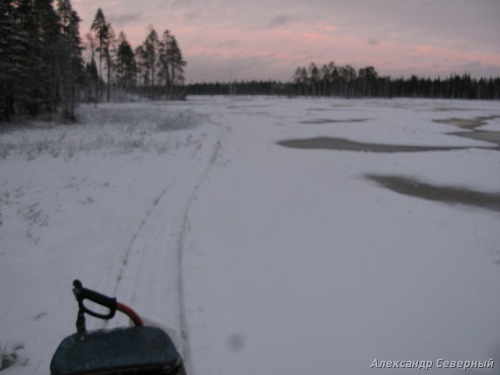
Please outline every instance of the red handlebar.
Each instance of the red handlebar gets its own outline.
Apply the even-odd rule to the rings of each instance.
[[[90,315],[101,319],[108,320],[114,317],[116,310],[120,311],[126,315],[131,319],[135,326],[144,326],[143,322],[139,315],[131,308],[121,303],[116,301],[116,298],[111,298],[89,289],[83,288],[82,284],[78,279],[73,282],[74,287],[73,291],[78,303],[79,307],[77,322],[77,332],[86,332],[84,313],[86,313]],[[109,310],[106,313],[98,312],[85,306],[85,301],[88,300],[98,305],[103,306]]]
[[[131,319],[135,326],[142,326],[144,325],[142,320],[140,317],[134,310],[127,306],[119,302],[116,303],[117,310],[118,310],[125,314]]]

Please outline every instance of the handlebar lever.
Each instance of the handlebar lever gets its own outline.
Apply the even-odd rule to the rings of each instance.
[[[79,317],[85,313],[100,319],[107,320],[113,318],[116,312],[117,308],[117,303],[116,298],[111,298],[99,293],[89,289],[84,288],[79,280],[74,280],[73,285],[74,286],[73,291],[74,294],[79,306]],[[104,307],[109,310],[106,312],[97,312],[91,309],[84,304],[86,300],[90,301],[96,304]]]

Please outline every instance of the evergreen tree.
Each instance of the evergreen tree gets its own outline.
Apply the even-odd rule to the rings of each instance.
[[[311,89],[311,91],[310,89],[312,95],[315,96],[318,94],[318,87],[320,79],[320,72],[317,66],[313,61],[309,66],[308,70],[309,76],[308,84]]]
[[[63,89],[68,81],[66,77],[68,70],[67,62],[72,60],[67,57],[66,51],[71,51],[73,62],[82,67],[81,52],[79,48],[78,24],[79,20],[69,1],[65,3],[58,1],[60,13],[55,11],[53,0],[25,0],[9,1],[3,0],[0,4],[1,15],[0,20],[0,48],[2,55],[0,62],[0,78],[2,85],[0,92],[0,106],[3,118],[9,119],[14,112],[35,115],[43,111],[55,112],[62,98],[75,97],[70,95],[65,96]]]
[[[171,34],[169,30],[165,30],[160,41],[159,60],[159,79],[164,84],[165,92],[169,98],[181,97],[181,88],[183,88],[185,79],[184,73],[184,69],[187,64],[184,60],[180,48],[174,35]]]
[[[338,85],[339,79],[339,75],[337,67],[334,62],[330,62],[328,65],[330,80],[330,89],[328,95],[333,96],[331,95],[336,95],[336,86]]]
[[[151,25],[149,33],[146,38],[143,44],[142,53],[143,66],[148,77],[148,82],[150,85],[150,94],[152,99],[155,100],[155,92],[156,82],[157,68],[159,61],[159,51],[160,43],[157,32]]]
[[[87,81],[87,102],[94,101],[97,103],[97,99],[99,96],[100,81],[97,66],[95,59],[96,47],[96,41],[91,31],[86,34],[87,47],[90,51],[90,61],[86,65],[85,73]]]
[[[170,42],[167,46],[167,60],[170,67],[171,79],[171,83],[170,98],[177,98],[180,94],[179,89],[184,86],[185,77],[184,74],[184,68],[187,64],[182,57],[182,53],[180,49],[176,40],[175,36],[170,37]]]
[[[170,60],[170,49],[172,36],[169,30],[167,28],[162,35],[159,48],[159,77],[160,83],[164,85],[166,93],[169,94],[172,84],[172,76]]]
[[[116,60],[116,72],[117,84],[123,89],[130,89],[135,87],[136,75],[136,68],[135,55],[133,50],[131,46],[127,40],[125,34],[121,32],[118,39],[118,46]]]
[[[86,99],[88,103],[93,102],[97,105],[97,95],[99,83],[99,77],[96,63],[94,58],[89,62],[85,65],[84,77],[84,81],[86,85]]]
[[[70,0],[58,0],[57,6],[57,10],[60,20],[60,42],[59,61],[61,94],[63,103],[63,115],[74,122],[75,116],[74,112],[76,100],[76,88],[78,83],[82,83],[83,77],[83,65],[81,39],[79,32],[79,27],[80,19],[72,7]]]
[[[308,81],[306,68],[302,67],[298,67],[295,71],[295,73],[293,77],[293,82],[296,84],[297,88],[297,92],[296,90],[297,95],[307,95],[307,81]]]
[[[116,54],[116,36],[113,28],[109,22],[108,24],[108,47],[105,51],[106,62],[107,72],[107,101],[110,102],[110,90],[112,83],[112,71],[114,68],[115,63],[114,61],[114,57]]]
[[[320,95],[327,95],[330,90],[331,80],[330,70],[328,65],[324,64],[321,68],[320,70],[321,90]]]
[[[18,18],[16,20],[25,33],[26,49],[23,58],[24,72],[19,83],[19,94],[17,98],[21,107],[31,115],[35,115],[42,111],[56,111],[58,99],[57,48],[59,19],[53,7],[53,0],[20,0],[17,5]]]
[[[94,34],[94,38],[97,42],[97,46],[96,50],[99,54],[99,74],[100,76],[99,95],[101,98],[103,94],[102,65],[104,59],[106,60],[107,68],[107,100],[110,101],[111,68],[112,70],[111,57],[111,53],[110,49],[114,35],[111,25],[107,21],[100,7],[97,12],[91,27],[91,30]]]
[[[360,82],[360,86],[358,89],[358,95],[371,97],[370,96],[374,95],[377,89],[376,84],[377,86],[377,81],[378,75],[374,67],[370,66],[368,67],[359,69],[358,75],[358,79]]]
[[[356,73],[353,67],[349,65],[338,68],[339,75],[340,91],[341,95],[348,97],[351,97],[353,93],[353,83],[356,77]]]
[[[19,15],[17,9],[13,7],[11,1],[1,1],[0,4],[0,120],[9,120],[16,110],[16,103],[22,95],[24,79],[27,73],[26,57],[28,53],[28,35],[22,28],[19,22]]]
[[[145,54],[143,45],[141,45],[136,48],[135,52],[136,70],[136,79],[137,85],[143,88],[149,85],[149,81],[148,79],[149,75],[146,69],[145,58]]]

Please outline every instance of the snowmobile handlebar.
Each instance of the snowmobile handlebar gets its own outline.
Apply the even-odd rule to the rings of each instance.
[[[120,311],[129,317],[135,326],[143,326],[143,322],[139,315],[131,308],[119,302],[114,298],[108,297],[102,294],[92,290],[84,288],[79,280],[74,280],[73,285],[73,292],[78,303],[79,309],[77,323],[77,331],[82,332],[86,331],[84,314],[86,313],[94,317],[106,320],[112,319],[115,315],[116,311]],[[86,300],[90,301],[95,304],[105,307],[108,310],[104,312],[97,312],[89,308],[85,303]]]

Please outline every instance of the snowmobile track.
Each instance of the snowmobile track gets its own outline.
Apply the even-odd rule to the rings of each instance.
[[[162,326],[164,325],[174,330],[180,342],[179,349],[183,356],[187,373],[193,373],[190,362],[189,328],[186,313],[186,305],[184,297],[184,280],[183,263],[184,242],[189,229],[189,211],[196,194],[217,158],[221,143],[212,137],[203,136],[193,145],[194,151],[189,157],[188,166],[172,179],[170,184],[162,190],[153,200],[145,215],[134,233],[124,254],[115,282],[113,293],[122,300],[136,306],[139,314]],[[158,243],[164,244],[160,249]]]
[[[145,226],[153,211],[160,201],[167,193],[173,184],[177,181],[175,180],[166,188],[154,199],[152,204],[135,232],[123,257],[123,260],[119,271],[116,280],[112,295],[116,295],[121,280],[125,269],[129,260],[130,255],[137,239]]]

